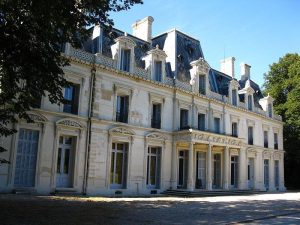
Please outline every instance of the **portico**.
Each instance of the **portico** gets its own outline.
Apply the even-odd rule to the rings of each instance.
[[[247,184],[246,171],[247,167],[245,150],[242,146],[242,140],[238,138],[225,135],[211,133],[203,131],[188,129],[190,130],[179,131],[174,134],[174,139],[172,155],[172,189],[186,189],[191,191],[195,190],[238,189],[245,189]]]

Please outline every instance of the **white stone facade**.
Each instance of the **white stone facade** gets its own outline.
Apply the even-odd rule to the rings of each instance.
[[[233,77],[235,73],[232,60],[230,66],[222,65],[231,71],[231,76],[223,75],[227,79],[231,79],[226,90],[229,94],[223,95],[213,91],[210,76],[211,69],[206,61],[202,58],[191,61],[189,70],[190,78],[189,82],[167,76],[166,62],[169,62],[176,78],[176,61],[183,60],[171,54],[176,47],[167,42],[178,34],[176,30],[168,31],[164,47],[156,45],[144,54],[145,68],[138,67],[135,62],[136,37],[126,35],[116,38],[112,46],[112,57],[105,56],[99,49],[95,51],[77,50],[67,44],[63,54],[71,60],[71,65],[65,68],[66,78],[77,86],[69,94],[78,101],[75,111],[64,106],[53,105],[46,98],[42,98],[41,107],[30,112],[31,116],[36,122],[32,124],[21,121],[13,125],[18,133],[0,141],[1,145],[10,151],[3,154],[12,164],[0,166],[0,192],[10,192],[17,189],[28,189],[43,194],[63,190],[94,195],[123,195],[156,194],[168,189],[209,190],[230,189],[284,190],[284,155],[281,117],[273,114],[272,107],[273,100],[270,96],[260,99],[261,108],[255,103],[259,101],[252,96],[255,92],[249,78],[243,88]],[[130,64],[127,71],[122,71],[122,64],[126,62],[126,56]],[[202,78],[204,82],[205,93],[199,93]],[[146,40],[151,36],[151,28],[147,27]]]

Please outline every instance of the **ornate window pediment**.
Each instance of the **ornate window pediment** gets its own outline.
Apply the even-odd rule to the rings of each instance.
[[[46,123],[48,120],[45,116],[39,113],[35,112],[29,112],[27,113],[29,117],[29,118],[35,122]]]
[[[153,132],[147,135],[146,136],[147,139],[163,140],[166,140],[166,137],[160,133],[158,132]]]
[[[135,132],[128,128],[124,127],[116,127],[109,130],[110,135],[111,134],[124,135],[131,136],[135,135]]]
[[[67,127],[75,129],[84,129],[84,127],[80,122],[75,120],[71,118],[66,118],[62,119],[56,122],[56,125],[59,126]]]

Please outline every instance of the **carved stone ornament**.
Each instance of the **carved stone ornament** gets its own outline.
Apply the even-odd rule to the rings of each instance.
[[[268,159],[272,158],[271,157],[271,153],[268,151],[264,151],[263,154],[263,158]]]
[[[31,120],[33,120],[35,122],[39,122],[44,123],[48,121],[46,117],[38,113],[34,112],[29,112],[27,113]]]
[[[65,119],[63,119],[56,122],[56,125],[59,126],[63,126],[70,127],[78,129],[82,129],[84,128],[82,124],[79,122],[73,119],[69,118]]]
[[[146,134],[146,138],[158,140],[165,140],[166,139],[165,136],[164,136],[161,134],[157,132],[152,132],[154,133],[151,133],[147,135]]]
[[[250,157],[255,158],[257,154],[256,150],[252,149],[248,149],[250,150],[247,150],[247,157]]]
[[[114,127],[116,128],[112,128],[109,132],[110,134],[114,133],[114,134],[129,135],[131,136],[134,135],[136,134],[131,130],[125,127]]]
[[[274,156],[274,160],[280,160],[281,158],[281,157],[280,153],[274,153],[273,158]]]
[[[230,154],[236,156],[240,155],[239,154],[238,150],[236,149],[230,149]]]

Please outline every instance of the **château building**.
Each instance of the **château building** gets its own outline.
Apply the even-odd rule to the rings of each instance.
[[[19,132],[0,141],[0,144],[10,151],[1,154],[12,163],[0,166],[0,191],[27,190],[43,194],[64,191],[94,195],[121,195],[158,194],[167,189],[206,190],[255,190],[284,191],[284,171],[283,126],[280,116],[274,114],[272,105],[274,100],[270,95],[264,97],[259,87],[251,78],[250,65],[242,62],[239,73],[235,67],[235,58],[231,57],[221,60],[220,70],[211,68],[204,56],[199,40],[175,29],[166,32],[157,36],[152,36],[153,17],[147,17],[134,23],[132,35],[114,28],[109,31],[99,26],[91,28],[91,36],[81,49],[75,49],[67,43],[63,48],[62,54],[70,60],[70,66],[64,68],[65,76],[73,85],[63,90],[67,104],[61,105],[51,104],[47,98],[42,98],[40,106],[29,112],[30,117],[36,122],[32,124],[22,120],[12,126]]]

